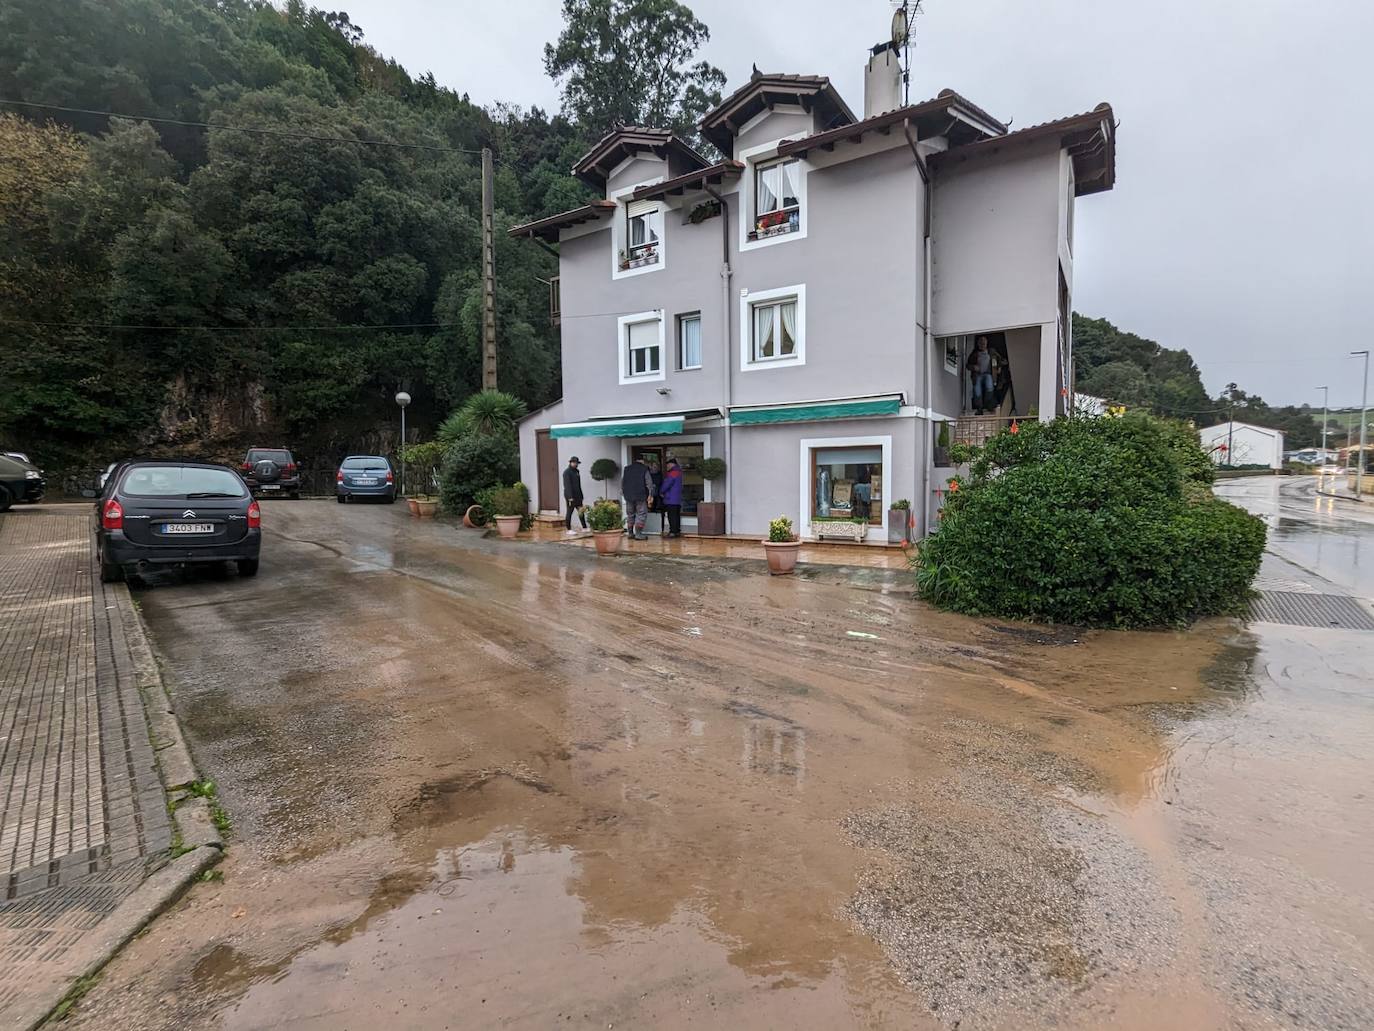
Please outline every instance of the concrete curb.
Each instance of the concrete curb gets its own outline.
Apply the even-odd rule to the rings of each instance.
[[[154,872],[108,916],[88,932],[94,956],[74,977],[71,982],[28,997],[8,1014],[15,1020],[14,1027],[30,1031],[41,1026],[81,980],[93,976],[111,960],[117,952],[157,916],[173,904],[194,880],[219,861],[222,852],[216,847],[202,846],[180,856]]]
[[[150,873],[138,887],[88,933],[85,945],[92,952],[91,958],[71,979],[32,995],[10,1012],[16,1027],[29,1031],[43,1024],[81,981],[97,973],[140,931],[175,902],[198,877],[222,858],[224,841],[214,823],[209,798],[192,796],[185,789],[199,778],[153,652],[147,630],[126,585],[114,592],[119,617],[132,657],[165,793],[176,806],[172,815],[183,852]]]
[[[1364,503],[1364,499],[1358,496],[1343,494],[1327,491],[1318,490],[1313,491],[1318,495],[1355,503]]]

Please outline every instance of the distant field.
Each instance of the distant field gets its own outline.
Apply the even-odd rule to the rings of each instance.
[[[1338,426],[1348,429],[1353,429],[1357,434],[1360,421],[1360,409],[1333,410],[1329,412],[1329,422],[1333,429]],[[1372,407],[1369,419],[1369,425],[1374,428],[1374,407]],[[1314,416],[1319,426],[1322,419],[1319,410]]]

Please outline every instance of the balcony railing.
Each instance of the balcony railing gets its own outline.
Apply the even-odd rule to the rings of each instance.
[[[552,325],[556,327],[560,325],[561,319],[561,298],[560,277],[554,276],[548,281],[549,291],[550,320]]]
[[[1018,417],[992,416],[962,416],[955,420],[953,438],[955,443],[977,446],[983,445],[991,438],[1011,426],[1012,423],[1018,421]]]

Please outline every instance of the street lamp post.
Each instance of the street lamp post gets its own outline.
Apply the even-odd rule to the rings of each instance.
[[[401,435],[400,444],[401,470],[401,495],[406,496],[406,471],[405,448],[406,443],[405,410],[412,399],[408,393],[402,391],[395,394],[395,400],[400,408],[401,418]]]
[[[1329,386],[1320,386],[1315,389],[1321,389],[1324,393],[1323,412],[1322,435],[1321,440],[1322,460],[1322,464],[1326,465],[1328,411],[1329,407]]]
[[[1360,435],[1360,441],[1356,464],[1356,498],[1362,500],[1362,479],[1366,458],[1365,452],[1367,432],[1367,402],[1370,350],[1352,351],[1351,356],[1362,356],[1364,360],[1364,369],[1361,408]]]

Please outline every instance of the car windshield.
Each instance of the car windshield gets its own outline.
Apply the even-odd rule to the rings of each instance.
[[[227,469],[179,466],[135,466],[124,476],[120,493],[142,497],[209,496],[245,497],[246,489],[241,479]]]
[[[251,463],[267,460],[282,465],[288,464],[290,460],[289,452],[282,450],[253,450],[248,453],[247,461]]]
[[[351,470],[372,469],[387,469],[387,462],[386,458],[366,456],[368,457],[353,457],[347,458],[343,461],[342,468]]]

